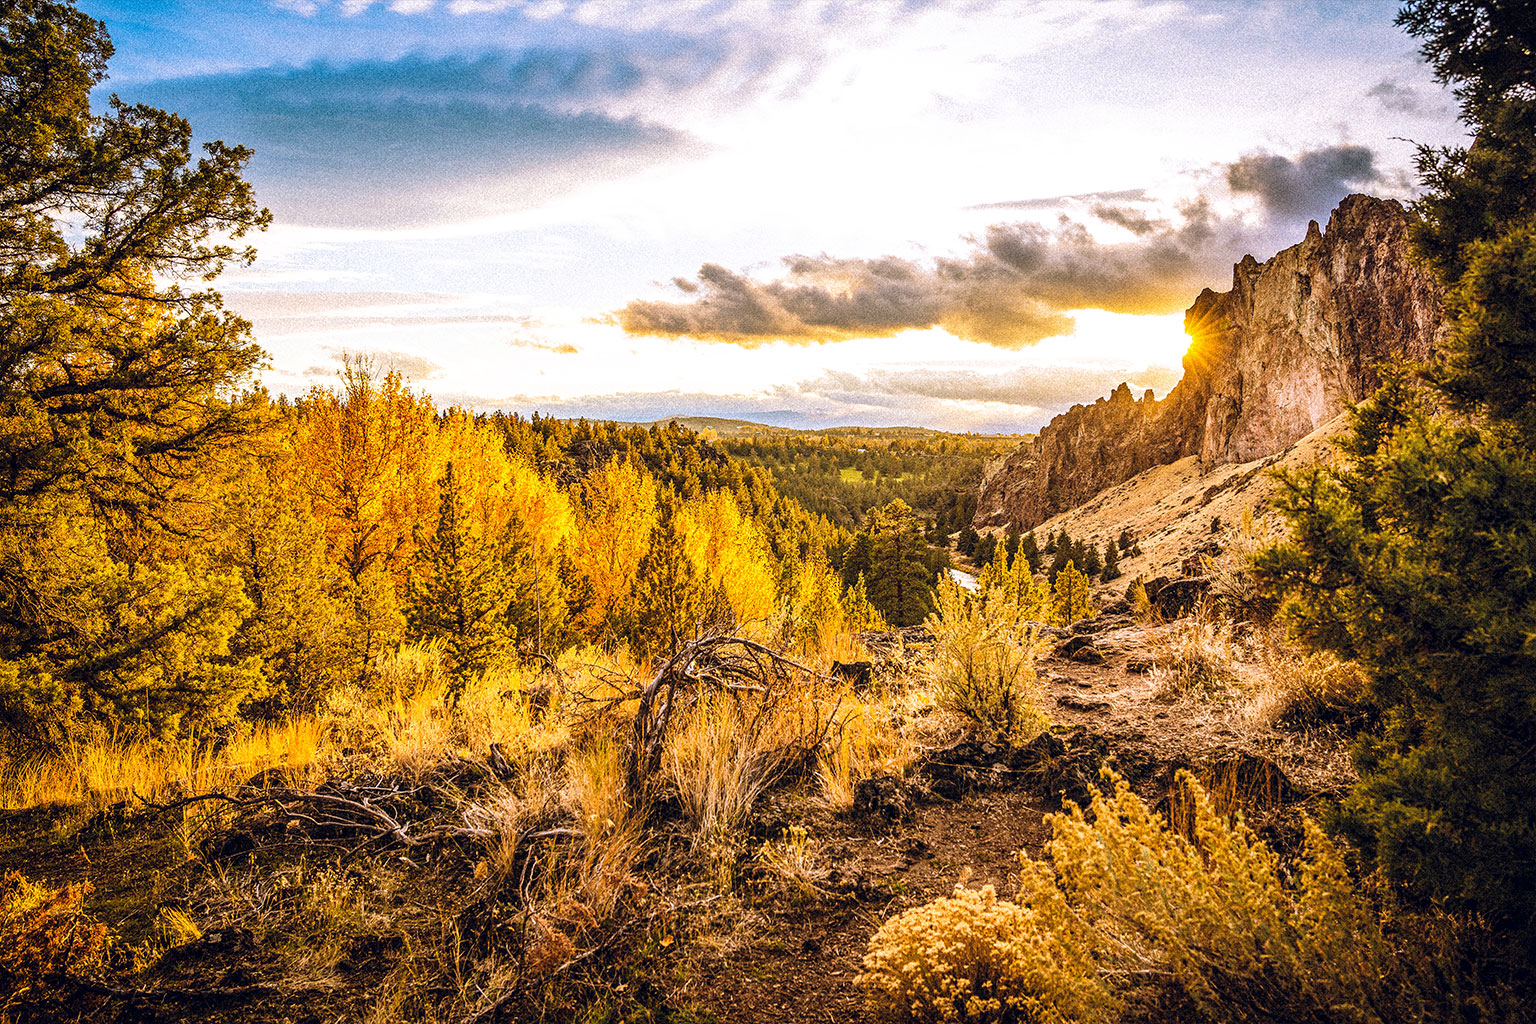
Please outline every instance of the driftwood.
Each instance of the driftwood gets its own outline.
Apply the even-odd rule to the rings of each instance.
[[[333,828],[364,835],[368,842],[395,841],[410,848],[448,835],[442,831],[416,836],[409,831],[413,823],[400,821],[376,802],[379,798],[410,796],[417,792],[374,787],[355,789],[347,795],[287,788],[265,789],[243,786],[230,793],[214,792],[185,797],[163,803],[140,798],[145,806],[162,811],[176,810],[199,803],[218,803],[238,809],[273,808],[290,821],[322,828]]]

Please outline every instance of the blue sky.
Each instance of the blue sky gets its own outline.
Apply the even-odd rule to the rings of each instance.
[[[633,419],[702,412],[801,425],[908,423],[994,431],[1026,430],[1124,380],[1163,393],[1177,378],[1184,345],[1180,314],[1203,286],[1224,287],[1245,252],[1267,259],[1352,190],[1411,199],[1412,144],[1460,141],[1452,106],[1392,22],[1396,4],[1139,0],[893,0],[889,2],[674,0],[82,0],[81,7],[105,21],[116,48],[105,90],[184,113],[197,135],[253,146],[250,177],[276,219],[254,268],[227,273],[220,286],[272,356],[266,383],[289,394],[331,382],[343,353],[369,353],[445,403]]]

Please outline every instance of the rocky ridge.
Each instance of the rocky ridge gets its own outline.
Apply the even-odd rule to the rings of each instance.
[[[1434,351],[1443,330],[1438,289],[1432,278],[1409,258],[1409,215],[1398,202],[1354,194],[1340,202],[1324,231],[1311,221],[1305,239],[1262,263],[1247,255],[1234,267],[1232,288],[1224,293],[1204,290],[1186,313],[1185,326],[1192,339],[1180,383],[1160,402],[1149,391],[1137,399],[1125,383],[1091,406],[1077,405],[1053,419],[1034,440],[987,468],[974,521],[977,528],[1013,524],[1029,528],[1147,470],[1193,456],[1206,471],[1222,464],[1247,462],[1283,451],[1377,387],[1380,363],[1424,360]]]

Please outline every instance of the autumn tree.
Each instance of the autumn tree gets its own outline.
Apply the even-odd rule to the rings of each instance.
[[[587,478],[583,485],[578,537],[571,554],[575,593],[573,602],[578,624],[594,640],[616,639],[632,634],[637,615],[634,582],[658,518],[658,490],[654,478],[636,463],[611,461]]]
[[[1088,576],[1078,570],[1070,559],[1056,576],[1053,591],[1053,610],[1058,625],[1067,626],[1092,614],[1091,593],[1091,584]]]
[[[308,495],[310,514],[323,525],[329,557],[343,570],[343,597],[351,604],[355,627],[349,639],[354,675],[366,673],[377,654],[398,641],[404,625],[402,602],[409,584],[416,537],[436,519],[442,460],[436,441],[435,410],[427,397],[413,394],[394,371],[378,376],[367,362],[348,358],[341,372],[340,388],[313,388],[307,397],[293,446]]]

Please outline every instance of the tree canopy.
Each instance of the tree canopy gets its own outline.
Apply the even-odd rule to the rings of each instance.
[[[1301,635],[1365,668],[1382,726],[1356,748],[1361,780],[1345,804],[1339,822],[1406,892],[1472,912],[1536,941],[1536,764],[1530,756],[1536,745],[1536,561],[1536,342],[1531,329],[1536,280],[1536,131],[1536,77],[1528,3],[1419,0],[1405,4],[1399,21],[1424,41],[1423,52],[1441,80],[1455,86],[1476,141],[1466,149],[1421,151],[1425,190],[1416,240],[1420,254],[1446,285],[1450,330],[1443,356],[1421,382],[1400,371],[1355,412],[1340,466],[1288,475],[1281,505],[1293,527],[1293,538],[1260,554],[1260,574],[1284,599],[1284,609]]]

